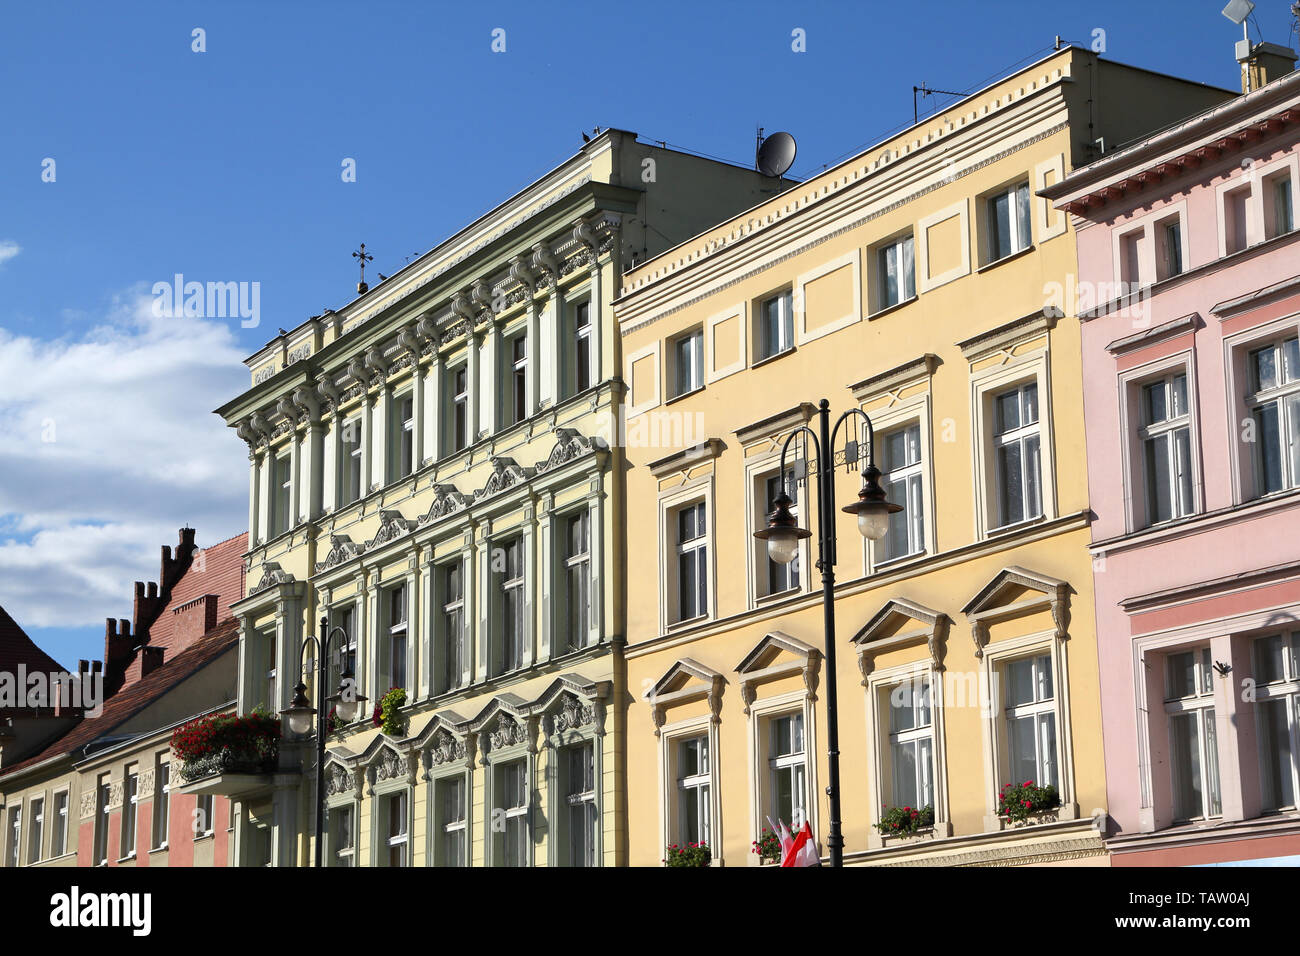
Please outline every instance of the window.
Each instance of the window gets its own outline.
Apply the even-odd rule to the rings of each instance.
[[[887,691],[890,717],[889,744],[891,806],[919,809],[934,805],[934,730],[929,677],[922,677],[902,684]]]
[[[54,828],[52,839],[51,852],[52,857],[58,857],[64,855],[67,851],[68,817],[69,794],[66,790],[55,794],[55,805]]]
[[[408,611],[406,586],[402,584],[392,588],[388,591],[389,610],[388,608],[389,634],[387,656],[389,687],[407,688],[407,656],[408,634],[407,621]]]
[[[771,814],[774,820],[788,821],[792,830],[799,829],[806,818],[807,775],[804,734],[804,716],[800,713],[775,717],[770,720],[771,748],[769,759]]]
[[[31,802],[28,852],[27,861],[29,865],[39,862],[42,858],[44,827],[44,814],[45,802],[44,798],[39,798]]]
[[[994,396],[996,481],[999,510],[999,527],[1038,517],[1042,512],[1041,489],[1039,419],[1036,383],[1030,382]]]
[[[923,476],[920,424],[913,423],[885,434],[880,440],[882,484],[889,501],[903,506],[904,510],[890,515],[889,529],[884,539],[876,546],[881,559],[886,561],[921,553],[925,550],[924,523]]]
[[[568,651],[577,650],[587,645],[589,633],[590,607],[589,593],[590,585],[590,512],[585,509],[564,519],[565,537],[565,597],[567,616],[565,624]]]
[[[1120,263],[1120,280],[1123,287],[1119,290],[1122,294],[1137,289],[1141,284],[1141,246],[1145,232],[1140,227],[1120,237],[1119,241]]]
[[[1220,816],[1221,807],[1211,655],[1210,648],[1206,647],[1171,654],[1166,657],[1166,690],[1165,711],[1168,716],[1175,818],[1181,821]]]
[[[9,817],[9,841],[6,865],[15,869],[19,865],[21,848],[22,810],[20,804],[10,808]]]
[[[1193,510],[1193,488],[1190,432],[1186,373],[1181,372],[1142,386],[1142,408],[1143,422],[1141,430],[1148,519],[1150,523],[1157,523],[1191,514]]]
[[[877,252],[879,279],[878,307],[884,309],[915,297],[914,239],[909,235],[882,247]]]
[[[676,339],[672,344],[675,377],[673,396],[683,395],[703,387],[703,333],[698,329]]]
[[[989,261],[993,262],[1026,249],[1031,242],[1029,184],[1025,182],[990,197],[987,201],[989,229]]]
[[[1249,365],[1253,394],[1248,400],[1255,425],[1257,488],[1265,494],[1297,486],[1300,482],[1300,339],[1292,338],[1250,352]]]
[[[464,867],[468,865],[468,848],[466,779],[462,776],[436,780],[437,803],[441,833],[439,866]]]
[[[1297,736],[1300,730],[1300,632],[1288,635],[1280,634],[1258,638],[1253,643],[1261,775],[1261,796],[1265,809],[1277,810],[1295,807],[1300,769],[1297,765]]]
[[[524,666],[525,636],[523,539],[517,538],[500,546],[493,554],[494,563],[500,557],[500,569],[496,575],[501,594],[500,602],[501,614],[499,631],[501,673],[516,670]]]
[[[708,594],[706,524],[706,507],[703,501],[682,507],[677,513],[678,620],[683,621],[706,615],[708,611]]]
[[[1243,250],[1247,247],[1249,239],[1248,208],[1251,188],[1247,185],[1227,192],[1223,195],[1224,209],[1224,237],[1226,254],[1232,254]]]
[[[408,865],[408,794],[404,791],[388,795],[383,801],[386,840],[385,847],[386,853],[384,865],[391,867],[402,867]]]
[[[1162,280],[1182,274],[1184,270],[1182,251],[1182,226],[1177,216],[1159,223],[1156,227],[1157,257],[1157,279]]]
[[[409,394],[397,399],[393,405],[396,415],[393,422],[394,432],[392,442],[393,460],[391,480],[397,480],[409,476],[414,469],[414,399]]]
[[[793,327],[792,292],[788,290],[761,301],[759,308],[758,353],[756,360],[763,360],[793,349]]]
[[[590,302],[581,302],[574,306],[572,323],[573,349],[572,394],[584,391],[592,385],[592,370]]]
[[[519,760],[497,766],[497,785],[500,796],[498,809],[504,813],[504,828],[498,836],[500,852],[497,857],[500,865],[508,867],[520,867],[528,865],[528,812],[529,806],[527,773],[525,761]]]
[[[681,844],[696,842],[709,844],[711,829],[711,769],[708,736],[702,735],[679,741],[677,745],[678,840]]]
[[[260,693],[257,697],[257,705],[271,712],[275,712],[278,708],[276,693],[277,661],[277,639],[274,629],[257,633],[253,648],[257,655],[254,662],[254,679],[261,682]]]
[[[332,859],[330,865],[337,867],[355,867],[356,834],[355,829],[356,811],[353,805],[330,808],[330,842]]]
[[[508,346],[511,364],[510,369],[508,403],[509,417],[504,424],[519,423],[528,417],[527,398],[527,341],[525,335],[519,335],[509,341]]]
[[[362,495],[362,463],[363,445],[361,435],[361,423],[359,419],[352,419],[345,423],[340,436],[342,448],[340,481],[341,495],[341,505],[347,505],[359,499]]]
[[[596,843],[597,815],[595,798],[594,749],[591,742],[567,748],[567,788],[566,801],[568,809],[569,865],[577,867],[591,867],[596,865]]]
[[[132,765],[127,768],[125,782],[124,801],[121,827],[122,833],[121,858],[128,858],[136,855],[136,838],[138,823],[138,770],[136,765]]]
[[[766,595],[773,595],[800,588],[802,547],[791,562],[784,564],[771,560],[764,542],[759,542],[760,561],[766,568]],[[784,486],[780,475],[774,474],[761,479],[763,491],[762,514],[766,515],[775,509],[775,501],[783,490],[793,500],[789,512],[797,518],[798,514],[797,498],[799,493],[793,469],[786,470]]]
[[[456,561],[441,568],[442,600],[442,668],[440,690],[446,691],[460,686],[463,680],[465,635],[464,630],[464,594],[462,562]]]
[[[1005,665],[1007,736],[1009,778],[1002,782],[1017,783],[1032,781],[1039,786],[1060,786],[1056,736],[1056,718],[1051,655],[1045,654],[1011,661]]]
[[[153,804],[152,837],[152,848],[157,849],[167,847],[168,841],[170,806],[170,762],[160,759],[155,764],[155,798]]]
[[[283,455],[273,459],[271,515],[271,532],[273,536],[287,532],[293,526],[290,515],[292,478],[291,459],[289,455]]]
[[[195,840],[212,835],[214,827],[214,799],[212,794],[199,794],[196,799],[196,806],[194,824],[194,836]]]
[[[450,371],[449,376],[450,387],[451,425],[450,429],[451,445],[448,452],[455,452],[467,447],[470,442],[468,419],[468,371],[464,364]]]
[[[1264,198],[1266,225],[1266,238],[1270,239],[1291,232],[1294,228],[1294,211],[1290,170],[1266,182]]]
[[[343,639],[335,641],[332,648],[331,671],[328,687],[332,689],[340,687],[344,673],[352,673],[356,680],[358,647],[357,630],[355,626],[355,606],[349,605],[336,609],[333,614],[334,627],[340,628],[344,633]]]
[[[104,774],[100,776],[97,786],[95,827],[94,838],[94,865],[106,865],[108,854],[108,830],[110,822],[110,805],[111,793],[108,775]]]

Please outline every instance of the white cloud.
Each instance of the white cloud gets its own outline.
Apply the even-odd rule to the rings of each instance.
[[[21,251],[21,247],[15,242],[11,240],[0,240],[0,265],[17,256]]]
[[[247,522],[247,449],[211,410],[247,387],[241,352],[231,325],[194,318],[154,318],[150,296],[139,290],[117,301],[102,322],[80,337],[45,340],[0,331],[0,603],[24,628],[101,626],[105,617],[129,616],[133,580],[157,580],[160,544],[176,544],[177,528],[187,524],[197,528],[200,547],[239,533]]]

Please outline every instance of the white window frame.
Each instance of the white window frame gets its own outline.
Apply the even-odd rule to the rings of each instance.
[[[1124,465],[1121,471],[1124,491],[1126,532],[1130,533],[1155,525],[1150,513],[1145,444],[1147,435],[1144,385],[1186,374],[1188,408],[1186,418],[1190,447],[1192,492],[1189,515],[1199,514],[1202,508],[1203,491],[1200,468],[1200,450],[1198,380],[1194,353],[1187,349],[1121,372],[1118,379],[1121,454]],[[1167,426],[1172,429],[1184,427],[1181,419]]]
[[[985,194],[981,198],[983,217],[983,243],[985,251],[982,265],[995,264],[1025,251],[1033,246],[1033,192],[1027,175]],[[1005,197],[1008,201],[1008,220],[1010,248],[1005,251],[995,247],[997,219],[995,203]],[[1019,201],[1019,192],[1025,190],[1026,201],[1023,208]]]
[[[1039,522],[1056,518],[1055,447],[1053,437],[1053,402],[1049,370],[1050,358],[1048,347],[1044,347],[1020,359],[972,376],[972,401],[974,469],[973,484],[977,494],[976,521],[976,538],[981,540]],[[999,492],[997,482],[994,437],[995,419],[993,400],[998,394],[1033,381],[1037,382],[1041,516],[1015,524],[1001,524]],[[1032,338],[1047,337],[1047,332],[1032,334]]]
[[[1217,746],[1218,734],[1215,719],[1217,713],[1213,679],[1213,658],[1209,643],[1167,649],[1160,658],[1164,694],[1163,706],[1168,727],[1168,764],[1171,777],[1171,814],[1175,823],[1215,819],[1223,816],[1223,779]],[[1176,762],[1173,740],[1175,719],[1192,719],[1196,721],[1197,734],[1200,813],[1184,816],[1178,812],[1180,769]],[[1190,653],[1194,657],[1194,693],[1173,699],[1169,679],[1169,665],[1174,657]],[[1218,796],[1219,807],[1215,809],[1208,804],[1210,789],[1210,747],[1213,747],[1215,778],[1212,784]]]
[[[687,482],[670,492],[659,497],[660,629],[661,634],[703,622],[716,616],[716,516],[714,506],[713,476],[711,472]],[[682,507],[701,502],[705,503],[708,588],[706,616],[682,620],[678,608],[678,579],[679,571],[677,562],[678,512]]]
[[[349,868],[357,866],[358,822],[359,813],[356,801],[350,800],[328,808],[329,821],[328,832],[329,850],[328,867]],[[339,845],[338,835],[340,818],[350,818],[350,845],[344,847]]]
[[[1251,353],[1271,343],[1300,335],[1300,313],[1295,313],[1223,336],[1223,357],[1228,420],[1232,427],[1232,441],[1230,447],[1231,475],[1233,504],[1242,504],[1274,494],[1264,492],[1259,479],[1258,444],[1242,440],[1247,428],[1254,428],[1254,378],[1250,361]]]
[[[697,326],[672,337],[668,343],[669,360],[668,364],[669,387],[665,390],[671,399],[691,394],[704,388],[705,358],[703,327]],[[684,371],[689,371],[689,376],[684,375]],[[684,368],[683,361],[689,363]]]
[[[981,676],[992,700],[984,701],[982,723],[986,789],[985,831],[1004,830],[1005,822],[998,814],[998,797],[1003,784],[1010,782],[1011,764],[1006,729],[1007,725],[1003,671],[1006,663],[1012,660],[1049,654],[1051,659],[1058,780],[1056,785],[1060,800],[1058,820],[1075,819],[1078,815],[1072,729],[1068,641],[1051,632],[1036,632],[988,643],[983,646]]]
[[[392,859],[394,851],[399,852],[401,861],[397,866],[404,867],[413,866],[411,841],[412,821],[412,790],[404,785],[377,795],[377,808],[380,812],[378,836],[383,845],[379,849],[380,859],[379,866],[393,867]],[[400,826],[394,833],[394,806],[399,800],[401,813]]]
[[[462,771],[431,778],[430,782],[433,807],[432,829],[436,845],[434,866],[470,866],[472,849],[470,839],[470,811],[472,787],[469,773]],[[461,815],[459,819],[449,821],[444,818],[444,804],[447,788],[454,786],[459,788],[461,800]],[[454,864],[447,862],[448,842],[455,840],[464,863]]]
[[[1127,219],[1111,233],[1113,275],[1115,282],[1115,297],[1122,297],[1154,283],[1175,276],[1168,269],[1166,228],[1175,224],[1179,233],[1178,255],[1181,266],[1180,275],[1191,269],[1187,200],[1181,200],[1160,207],[1149,213]],[[1137,272],[1134,276],[1125,264],[1125,249],[1128,242],[1136,242]]]
[[[600,815],[596,797],[597,779],[597,753],[598,739],[586,739],[573,742],[560,750],[563,755],[565,781],[564,810],[569,815],[566,823],[567,841],[567,860],[569,866],[599,866],[599,829],[601,825]],[[579,791],[574,782],[574,765],[579,753],[585,753],[589,762],[591,780],[582,780],[582,784],[590,784]],[[574,824],[575,811],[582,813],[584,827],[581,845]],[[586,845],[586,818],[589,813],[594,816],[590,837],[590,846]],[[584,853],[588,859],[579,863],[577,858]]]
[[[7,827],[8,849],[6,865],[14,868],[19,867],[22,863],[23,812],[24,808],[21,801],[9,807]]]
[[[54,791],[53,796],[55,811],[55,828],[53,832],[51,843],[51,858],[57,858],[67,853],[67,843],[70,821],[70,790],[66,788]]]
[[[1252,455],[1256,488],[1261,496],[1282,493],[1300,487],[1300,357],[1289,357],[1287,343],[1297,342],[1295,353],[1300,356],[1300,343],[1295,336],[1285,336],[1258,343],[1248,348],[1245,354],[1245,369],[1249,391],[1246,397],[1247,408],[1256,425],[1256,440]],[[1265,487],[1265,471],[1262,456],[1264,445],[1257,413],[1270,406],[1276,407],[1278,442],[1277,452],[1280,487],[1270,490]],[[1265,351],[1272,351],[1277,384],[1270,387],[1257,387],[1254,370],[1255,355]],[[1283,380],[1289,370],[1291,374],[1290,380]]]
[[[916,250],[917,246],[914,234],[909,230],[882,241],[873,247],[874,279],[876,290],[872,297],[874,314],[911,302],[917,297]],[[891,299],[888,289],[888,269],[892,259],[899,284],[895,295]]]
[[[411,691],[411,640],[409,622],[412,605],[412,591],[407,580],[400,580],[383,590],[386,620],[385,651],[385,677],[390,687],[402,687]],[[402,681],[398,681],[399,654],[395,653],[399,650]],[[401,612],[400,619],[397,613],[399,594]],[[390,688],[381,688],[385,692]]]
[[[130,764],[125,770],[123,782],[123,805],[122,809],[120,859],[125,860],[133,859],[137,856],[136,848],[139,820],[138,808],[139,800],[139,764]]]
[[[272,485],[271,518],[272,538],[291,531],[295,524],[292,516],[293,456],[291,452],[287,451],[282,454],[273,454],[271,461],[271,479]],[[280,477],[283,466],[283,478]]]
[[[1192,422],[1190,410],[1192,382],[1186,370],[1175,369],[1162,376],[1137,383],[1139,399],[1138,443],[1141,448],[1144,498],[1149,524],[1171,522],[1196,513],[1196,456],[1191,430]],[[1155,443],[1162,443],[1170,480],[1170,499],[1164,503],[1169,509],[1169,517],[1157,518],[1154,478],[1148,466],[1148,448],[1155,448]],[[1157,387],[1163,392],[1165,407],[1169,413],[1159,422],[1150,421],[1147,397]],[[1182,474],[1183,466],[1178,453],[1178,432],[1184,432],[1187,451],[1187,474]],[[1180,377],[1183,381],[1183,405],[1180,411],[1174,402],[1177,396],[1175,384]]]
[[[399,481],[412,475],[416,469],[414,458],[415,409],[414,392],[409,389],[392,397],[392,406],[394,410],[392,425],[392,470],[390,481]],[[409,402],[410,414],[406,415],[406,406]]]
[[[724,866],[723,818],[721,812],[719,738],[719,723],[709,715],[705,715],[667,723],[660,731],[659,762],[660,785],[659,804],[661,840],[665,848],[672,843],[683,845],[688,841],[682,829],[678,767],[679,763],[679,745],[690,738],[705,737],[708,741],[708,773],[698,777],[707,777],[709,782],[708,811],[709,832],[707,842],[711,852],[711,866]]]
[[[584,503],[581,508],[560,515],[559,527],[563,534],[561,559],[564,615],[564,621],[569,630],[563,651],[576,651],[589,646],[591,635],[590,619],[593,582],[591,558],[592,550],[591,532],[592,528],[592,510]],[[574,521],[582,523],[584,530],[583,540],[584,546],[582,552],[573,552],[571,530]],[[575,581],[580,582],[583,599],[575,615],[573,595]]]
[[[766,542],[751,537],[747,551],[747,595],[749,608],[753,609],[769,602],[782,600],[798,594],[809,593],[814,575],[807,572],[813,567],[811,555],[812,539],[803,539],[799,545],[799,587],[774,593],[770,591],[768,550]],[[768,481],[775,479],[780,466],[780,439],[770,453],[752,455],[746,462],[745,469],[747,494],[746,499],[746,528],[753,530],[765,527],[772,509],[771,502],[765,500]],[[797,518],[809,493],[808,481],[797,484],[798,493],[791,511]],[[787,470],[797,471],[799,459],[792,456],[787,459]]]
[[[517,533],[493,542],[492,548],[501,548],[505,553],[505,569],[491,571],[495,589],[499,590],[500,596],[496,604],[498,610],[497,621],[493,629],[496,638],[491,671],[497,675],[510,673],[526,666],[528,655],[528,607],[526,587],[529,538],[521,530]],[[507,593],[514,595],[516,602],[517,620],[512,623],[507,617]],[[512,548],[518,548],[518,574],[510,578],[509,553]],[[492,565],[492,558],[489,554],[489,569]]]
[[[168,833],[170,825],[170,794],[171,790],[170,761],[160,754],[155,757],[155,793],[151,817],[152,846],[155,851],[168,848]]]
[[[794,334],[793,291],[790,287],[765,296],[758,300],[755,312],[755,364],[786,354],[795,348]],[[767,308],[773,303],[777,304],[777,338],[775,343],[771,342]]]
[[[437,586],[439,598],[439,639],[441,646],[438,664],[442,676],[434,675],[434,685],[438,693],[446,693],[461,687],[466,683],[466,668],[469,658],[467,627],[468,609],[466,598],[467,563],[458,552],[452,559],[436,564]],[[449,591],[454,570],[459,592],[454,598]],[[453,673],[451,652],[454,646],[456,653],[455,658],[458,664]],[[459,623],[453,635],[451,622],[458,619]]]
[[[340,507],[344,507],[353,503],[363,497],[364,471],[364,447],[362,422],[360,417],[344,418],[341,426],[339,446],[342,452],[341,456],[339,480],[341,491],[339,498]],[[349,434],[354,439],[348,442]]]
[[[766,698],[756,698],[749,706],[749,730],[750,820],[751,840],[758,840],[767,824],[766,819],[772,799],[770,758],[771,736],[770,719],[798,711],[803,714],[804,728],[805,781],[808,822],[816,839],[824,842],[820,822],[820,790],[817,758],[820,753],[814,705],[807,690],[803,689]],[[760,861],[756,855],[750,854],[749,865],[759,865]],[[761,686],[755,690],[761,692]]]
[[[501,812],[505,828],[499,833],[492,833],[492,842],[491,866],[507,867],[506,841],[512,821],[519,821],[523,846],[523,858],[519,866],[531,867],[533,853],[531,820],[533,777],[532,762],[526,752],[491,761],[491,792],[493,803],[489,805],[488,820],[495,820],[494,805],[503,803],[506,789],[505,778],[507,771],[516,766],[522,768],[523,776],[524,803],[497,807]]]
[[[1257,705],[1256,732],[1259,754],[1261,803],[1267,811],[1295,810],[1300,804],[1300,631],[1283,631],[1251,636],[1250,643],[1252,673],[1255,679],[1255,701]],[[1278,770],[1290,776],[1291,799],[1288,803],[1281,800],[1270,801],[1264,791],[1267,777],[1266,763],[1269,759],[1260,714],[1264,703],[1280,703],[1286,715],[1289,761]],[[1282,674],[1276,679],[1266,682],[1260,662],[1260,649],[1263,642],[1275,638],[1282,641]]]
[[[593,363],[592,358],[592,304],[589,298],[572,304],[571,308],[570,331],[573,337],[573,346],[570,352],[570,369],[568,397],[584,392],[595,384],[592,380]]]
[[[43,792],[30,799],[28,806],[27,865],[34,865],[44,859],[43,853],[46,798]]]
[[[673,511],[675,540],[673,564],[679,624],[707,617],[712,597],[712,583],[708,570],[710,555],[708,529],[710,517],[706,503],[701,499],[680,506]],[[695,572],[691,581],[692,604],[704,605],[692,607],[697,612],[688,616],[682,610],[686,593],[682,587],[682,577],[683,565],[689,555],[693,559]],[[698,513],[697,522],[705,526],[693,537],[682,541],[681,523],[682,515],[689,510]],[[700,602],[698,594],[702,585],[704,589],[704,599]]]
[[[449,399],[448,406],[450,418],[448,425],[445,455],[455,454],[471,446],[474,442],[470,420],[469,367],[468,360],[449,367],[446,373]],[[463,375],[464,379],[462,386],[458,388],[458,376]],[[463,433],[463,442],[458,435],[458,430]]]
[[[930,687],[930,699],[933,773],[932,780],[934,819],[933,836],[948,837],[952,830],[948,800],[945,725],[946,709],[944,673],[937,670],[931,660],[878,668],[873,666],[866,679],[866,718],[869,753],[868,773],[869,779],[869,824],[879,822],[886,806],[894,806],[892,788],[892,768],[887,769],[887,762],[892,761],[892,752],[889,743],[891,732],[890,696],[900,684],[927,681]],[[887,839],[872,826],[868,834],[869,847],[876,848],[887,845]],[[962,701],[969,706],[975,701]]]
[[[997,530],[1033,522],[1043,516],[1042,499],[1042,438],[1039,426],[1042,416],[1042,408],[1038,395],[1036,382],[1031,380],[1009,386],[992,394],[991,427],[993,478],[997,512]],[[1001,480],[1000,451],[1011,446],[1019,446],[1020,486],[1020,516],[1012,517],[1007,506],[1008,493]],[[999,431],[997,411],[999,400],[1013,394],[1016,396],[1018,424]],[[1029,462],[1028,446],[1031,440],[1036,441],[1038,452],[1036,470]],[[1035,419],[1026,423],[1029,389],[1033,390],[1033,408]],[[1035,488],[1038,508],[1036,514],[1029,511],[1032,504],[1029,490],[1032,483]],[[1038,475],[1031,476],[1035,469]]]
[[[531,416],[528,402],[529,382],[529,356],[530,346],[526,330],[503,338],[503,351],[506,362],[504,387],[506,401],[504,403],[501,427],[510,427],[526,420]],[[516,346],[522,346],[522,354],[516,354]]]
[[[104,866],[108,864],[109,828],[111,824],[111,780],[108,774],[102,774],[96,779],[95,822],[92,835],[92,853],[94,857],[91,865]]]

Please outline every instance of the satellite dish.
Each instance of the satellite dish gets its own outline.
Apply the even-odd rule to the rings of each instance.
[[[786,132],[778,132],[764,139],[757,150],[756,163],[759,172],[768,177],[779,177],[789,170],[796,156],[796,142],[792,135]]]

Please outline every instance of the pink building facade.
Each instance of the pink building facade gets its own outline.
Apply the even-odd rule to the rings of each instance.
[[[1082,334],[1086,434],[1109,818],[1107,843],[1114,865],[1300,864],[1300,339],[1300,233],[1296,232],[1300,178],[1300,74],[1292,74],[1086,166],[1043,193],[1071,214],[1078,237],[1079,274],[1076,294]]]

